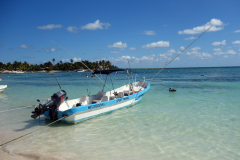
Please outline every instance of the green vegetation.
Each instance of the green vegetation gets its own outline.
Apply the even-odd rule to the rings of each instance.
[[[66,71],[80,70],[82,69],[87,70],[87,69],[81,62],[77,62],[73,63],[73,61],[71,58],[70,62],[66,62],[64,63],[61,61],[56,64],[55,63],[55,59],[53,58],[51,63],[50,61],[43,63],[45,64],[28,64],[27,62],[23,62],[25,63],[15,61],[12,63],[9,62],[5,64],[1,62],[0,63],[0,70],[6,70],[13,71],[11,70],[18,71],[16,70],[27,71],[36,71],[45,70],[49,71],[53,70]],[[103,61],[90,62],[86,60],[85,61],[81,61],[86,65],[92,70],[99,70],[104,69],[119,68],[116,66],[112,65],[110,61],[106,61],[102,60]]]

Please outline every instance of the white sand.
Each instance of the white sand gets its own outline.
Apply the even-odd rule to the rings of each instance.
[[[11,155],[1,149],[0,150],[0,159],[3,160],[34,160],[31,158],[32,159],[28,158],[21,156],[17,156]]]

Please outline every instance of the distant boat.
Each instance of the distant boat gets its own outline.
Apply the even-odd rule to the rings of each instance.
[[[75,72],[85,72],[85,70],[78,70]]]
[[[4,90],[5,89],[7,88],[7,85],[0,85],[0,92],[1,94]]]

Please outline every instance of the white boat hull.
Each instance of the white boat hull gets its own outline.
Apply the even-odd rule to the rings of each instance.
[[[4,90],[5,89],[7,88],[7,85],[0,85],[0,92],[1,94]]]
[[[129,100],[124,102],[110,105],[100,109],[96,109],[85,113],[78,113],[75,115],[69,117],[64,120],[64,122],[71,123],[76,123],[76,122],[85,120],[93,117],[99,115],[111,112],[115,110],[116,110],[126,107],[130,106],[140,101],[141,99],[138,100],[132,99]]]

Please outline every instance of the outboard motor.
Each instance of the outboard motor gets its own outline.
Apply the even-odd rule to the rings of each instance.
[[[66,92],[63,90],[62,90],[58,92],[53,94],[53,96],[51,96],[51,100],[44,104],[39,104],[39,106],[37,107],[35,107],[35,109],[32,113],[34,114],[30,116],[35,119],[39,116],[43,114],[47,111],[49,110],[49,115],[52,121],[53,119],[54,121],[58,119],[57,116],[57,110],[62,103],[67,99],[69,99],[66,96]]]

